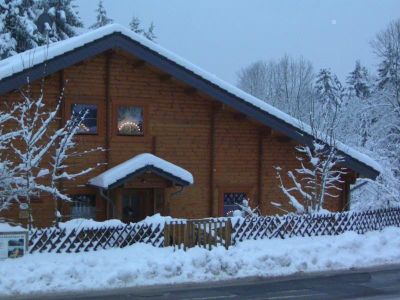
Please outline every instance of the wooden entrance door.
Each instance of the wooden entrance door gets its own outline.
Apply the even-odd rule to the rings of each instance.
[[[150,216],[154,214],[154,200],[153,189],[132,189],[122,192],[122,221],[127,223],[130,222],[137,222],[143,220],[146,216]]]

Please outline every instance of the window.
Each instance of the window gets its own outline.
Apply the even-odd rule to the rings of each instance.
[[[140,136],[144,136],[144,115],[142,107],[134,106],[119,106],[117,112],[117,129],[119,135]]]
[[[230,192],[228,193],[224,193],[223,196],[223,216],[232,216],[234,210],[240,209],[239,208],[238,204],[242,204],[242,200],[248,199],[247,194],[243,192]]]
[[[79,194],[81,195],[76,195],[72,196],[71,211],[71,219],[81,218],[90,219],[95,219],[96,215],[96,196],[92,194]]]
[[[85,114],[85,117],[78,131],[79,134],[97,134],[97,105],[95,104],[84,104],[78,103],[80,104],[72,104],[72,109],[71,107],[72,115],[75,116],[80,116]]]

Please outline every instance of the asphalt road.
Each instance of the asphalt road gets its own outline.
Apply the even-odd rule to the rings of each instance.
[[[400,299],[400,266],[387,267],[341,272],[322,273],[276,278],[250,278],[239,280],[209,283],[177,285],[131,288],[103,291],[95,291],[83,293],[63,294],[32,297],[32,294],[27,298],[17,298],[21,299],[39,299],[46,300],[55,299],[60,300],[65,299],[92,300],[97,299],[101,300],[116,299],[150,299],[199,300],[250,299],[254,300],[269,299],[305,299],[309,300],[320,299],[328,300],[333,299]]]

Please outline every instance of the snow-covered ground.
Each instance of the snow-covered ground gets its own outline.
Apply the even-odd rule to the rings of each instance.
[[[383,264],[400,263],[400,228],[389,227],[380,232],[370,232],[364,235],[348,232],[340,236],[262,240],[242,242],[226,251],[222,246],[209,251],[198,247],[186,251],[169,248],[156,248],[146,244],[137,244],[121,249],[104,250],[95,252],[75,254],[35,254],[16,259],[10,259],[0,262],[0,295],[28,293],[59,292],[73,290],[106,289],[142,285],[220,280],[252,276],[273,276],[316,271],[346,269],[354,267],[364,267]]]

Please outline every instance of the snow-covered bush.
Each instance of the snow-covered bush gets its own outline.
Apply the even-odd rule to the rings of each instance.
[[[245,199],[241,202],[243,203],[236,203],[239,209],[234,210],[232,214],[233,217],[241,217],[245,218],[250,217],[258,217],[260,214],[258,207],[253,208],[249,205],[249,201],[246,199]]]

